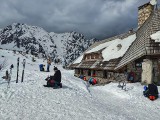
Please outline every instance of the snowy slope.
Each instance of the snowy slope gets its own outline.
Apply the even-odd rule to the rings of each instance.
[[[44,79],[49,75],[54,74],[53,69],[54,64],[51,65],[51,72],[40,72],[38,66],[39,63],[45,63],[47,62],[40,59],[36,59],[36,63],[31,61],[32,56],[29,55],[23,56],[17,53],[14,55],[12,51],[2,50],[0,48],[0,58],[3,56],[7,58],[8,67],[5,69],[9,69],[10,64],[15,64],[12,73],[12,77],[10,85],[10,88],[7,89],[7,82],[0,77],[0,119],[3,120],[151,120],[153,119],[158,120],[160,115],[159,111],[160,109],[160,99],[155,101],[151,101],[146,98],[142,96],[143,86],[139,83],[127,84],[127,91],[122,90],[117,87],[118,83],[111,83],[104,86],[93,86],[89,87],[88,84],[78,78],[74,77],[73,71],[64,69],[60,66],[56,66],[62,71],[62,78],[63,88],[59,89],[45,88],[44,89],[43,84],[47,84]],[[20,57],[20,63],[25,58],[27,62],[25,71],[24,82],[15,83],[16,75],[16,63],[17,57]],[[3,76],[5,74],[5,70],[0,71],[0,76]],[[19,79],[21,78],[22,64],[20,64],[20,73]],[[0,64],[3,60],[0,59]]]
[[[71,33],[56,34],[58,33],[51,32],[50,34],[55,42],[55,43],[57,46],[57,52],[59,56],[63,57],[64,54],[62,53],[64,53],[66,49],[65,50],[65,46],[64,42],[65,44],[67,40],[70,34]]]
[[[91,40],[86,39],[83,35],[75,32],[65,33],[58,34],[53,32],[50,33],[50,34],[55,42],[57,50],[58,56],[58,57],[63,59],[64,63],[64,64],[68,64],[71,63],[77,58],[87,49],[95,42],[99,40],[93,39],[89,39]]]

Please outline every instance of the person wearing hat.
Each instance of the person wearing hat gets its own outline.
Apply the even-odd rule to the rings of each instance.
[[[54,73],[55,71],[54,76],[54,80],[59,83],[61,83],[61,72],[62,71],[58,70],[58,68],[54,66]]]
[[[58,87],[62,88],[61,77],[61,72],[62,71],[58,70],[58,68],[54,66],[54,73],[55,71],[54,76],[49,76],[51,77],[44,79],[47,80],[47,85],[44,85],[44,87],[49,87],[58,88]]]

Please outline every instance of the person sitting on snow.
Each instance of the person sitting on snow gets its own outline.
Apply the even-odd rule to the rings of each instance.
[[[44,85],[44,87],[49,87],[58,88],[58,87],[62,88],[61,77],[61,72],[62,71],[58,70],[58,68],[54,66],[54,72],[55,70],[54,76],[51,76],[45,79],[47,81],[47,85]]]
[[[144,87],[145,91],[143,91],[144,96],[149,98],[150,100],[154,100],[158,98],[158,93],[159,95],[158,91],[158,87],[153,83],[151,84],[149,84],[147,88],[147,86]]]
[[[44,71],[44,69],[45,65],[41,64],[39,65],[40,71]]]
[[[91,85],[93,85],[97,84],[97,80],[96,79],[91,77],[92,78],[88,78],[90,79],[88,80]]]

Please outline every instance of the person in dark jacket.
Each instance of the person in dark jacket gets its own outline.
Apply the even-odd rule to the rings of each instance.
[[[150,100],[154,100],[158,98],[158,93],[159,95],[158,91],[158,87],[153,83],[151,84],[149,84],[148,87],[144,87],[146,88],[144,92],[143,91],[144,96],[149,98]]]
[[[151,84],[149,84],[148,87],[149,92],[149,96],[154,96],[156,100],[158,97],[158,93],[159,95],[158,91],[158,87],[153,83]]]
[[[44,85],[44,87],[49,87],[58,88],[58,87],[62,88],[61,77],[61,72],[62,71],[58,70],[58,68],[54,66],[54,72],[55,70],[54,76],[51,76],[45,79],[47,81],[47,85]]]
[[[61,71],[57,69],[59,68],[55,67],[54,68],[55,74],[54,75],[54,79],[56,82],[61,83]]]

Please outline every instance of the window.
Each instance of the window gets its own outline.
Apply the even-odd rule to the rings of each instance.
[[[119,51],[122,47],[121,43],[120,45],[119,43],[117,46],[117,51]]]

